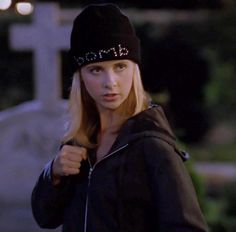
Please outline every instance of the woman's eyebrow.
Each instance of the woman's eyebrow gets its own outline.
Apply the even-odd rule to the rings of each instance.
[[[114,65],[121,64],[127,64],[127,62],[123,61],[118,61],[114,63]]]
[[[87,68],[102,68],[102,66],[100,65],[95,64],[93,65],[88,65]]]

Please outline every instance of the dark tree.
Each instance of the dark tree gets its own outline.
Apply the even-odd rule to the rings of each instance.
[[[157,93],[165,90],[169,95],[169,101],[163,106],[165,107],[170,121],[177,132],[177,135],[185,142],[191,143],[199,141],[208,129],[208,120],[207,113],[205,109],[204,89],[209,77],[208,65],[206,61],[196,48],[188,41],[179,35],[175,29],[169,31],[169,33],[157,40],[143,37],[143,57],[144,55],[142,74],[143,72],[143,80],[145,88],[152,93]]]

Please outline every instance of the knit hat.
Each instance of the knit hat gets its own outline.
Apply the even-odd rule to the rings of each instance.
[[[127,16],[125,16],[115,4],[93,4],[88,6],[75,18],[71,34],[70,49],[69,53],[72,71],[75,72],[79,68],[90,63],[105,61],[109,60],[128,59],[140,64],[140,42]]]

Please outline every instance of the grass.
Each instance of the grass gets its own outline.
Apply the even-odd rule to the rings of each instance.
[[[186,146],[186,148],[190,154],[192,158],[196,161],[215,162],[227,162],[236,163],[236,142],[231,142],[231,143],[215,145],[209,145],[189,146],[191,145]]]

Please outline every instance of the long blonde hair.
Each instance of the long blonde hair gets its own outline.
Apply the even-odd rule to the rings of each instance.
[[[100,126],[100,122],[99,115],[95,102],[91,97],[87,91],[81,78],[80,72],[79,70],[74,73],[70,95],[69,102],[69,121],[67,131],[63,139],[64,143],[71,140],[75,141],[76,143],[88,148],[93,148],[96,144],[96,142],[92,141],[94,137],[99,130]],[[142,82],[139,68],[136,63],[134,67],[133,77],[133,81],[132,85],[131,90],[127,98],[122,104],[122,113],[127,119],[144,110],[148,108],[149,102],[149,98],[144,90]]]

